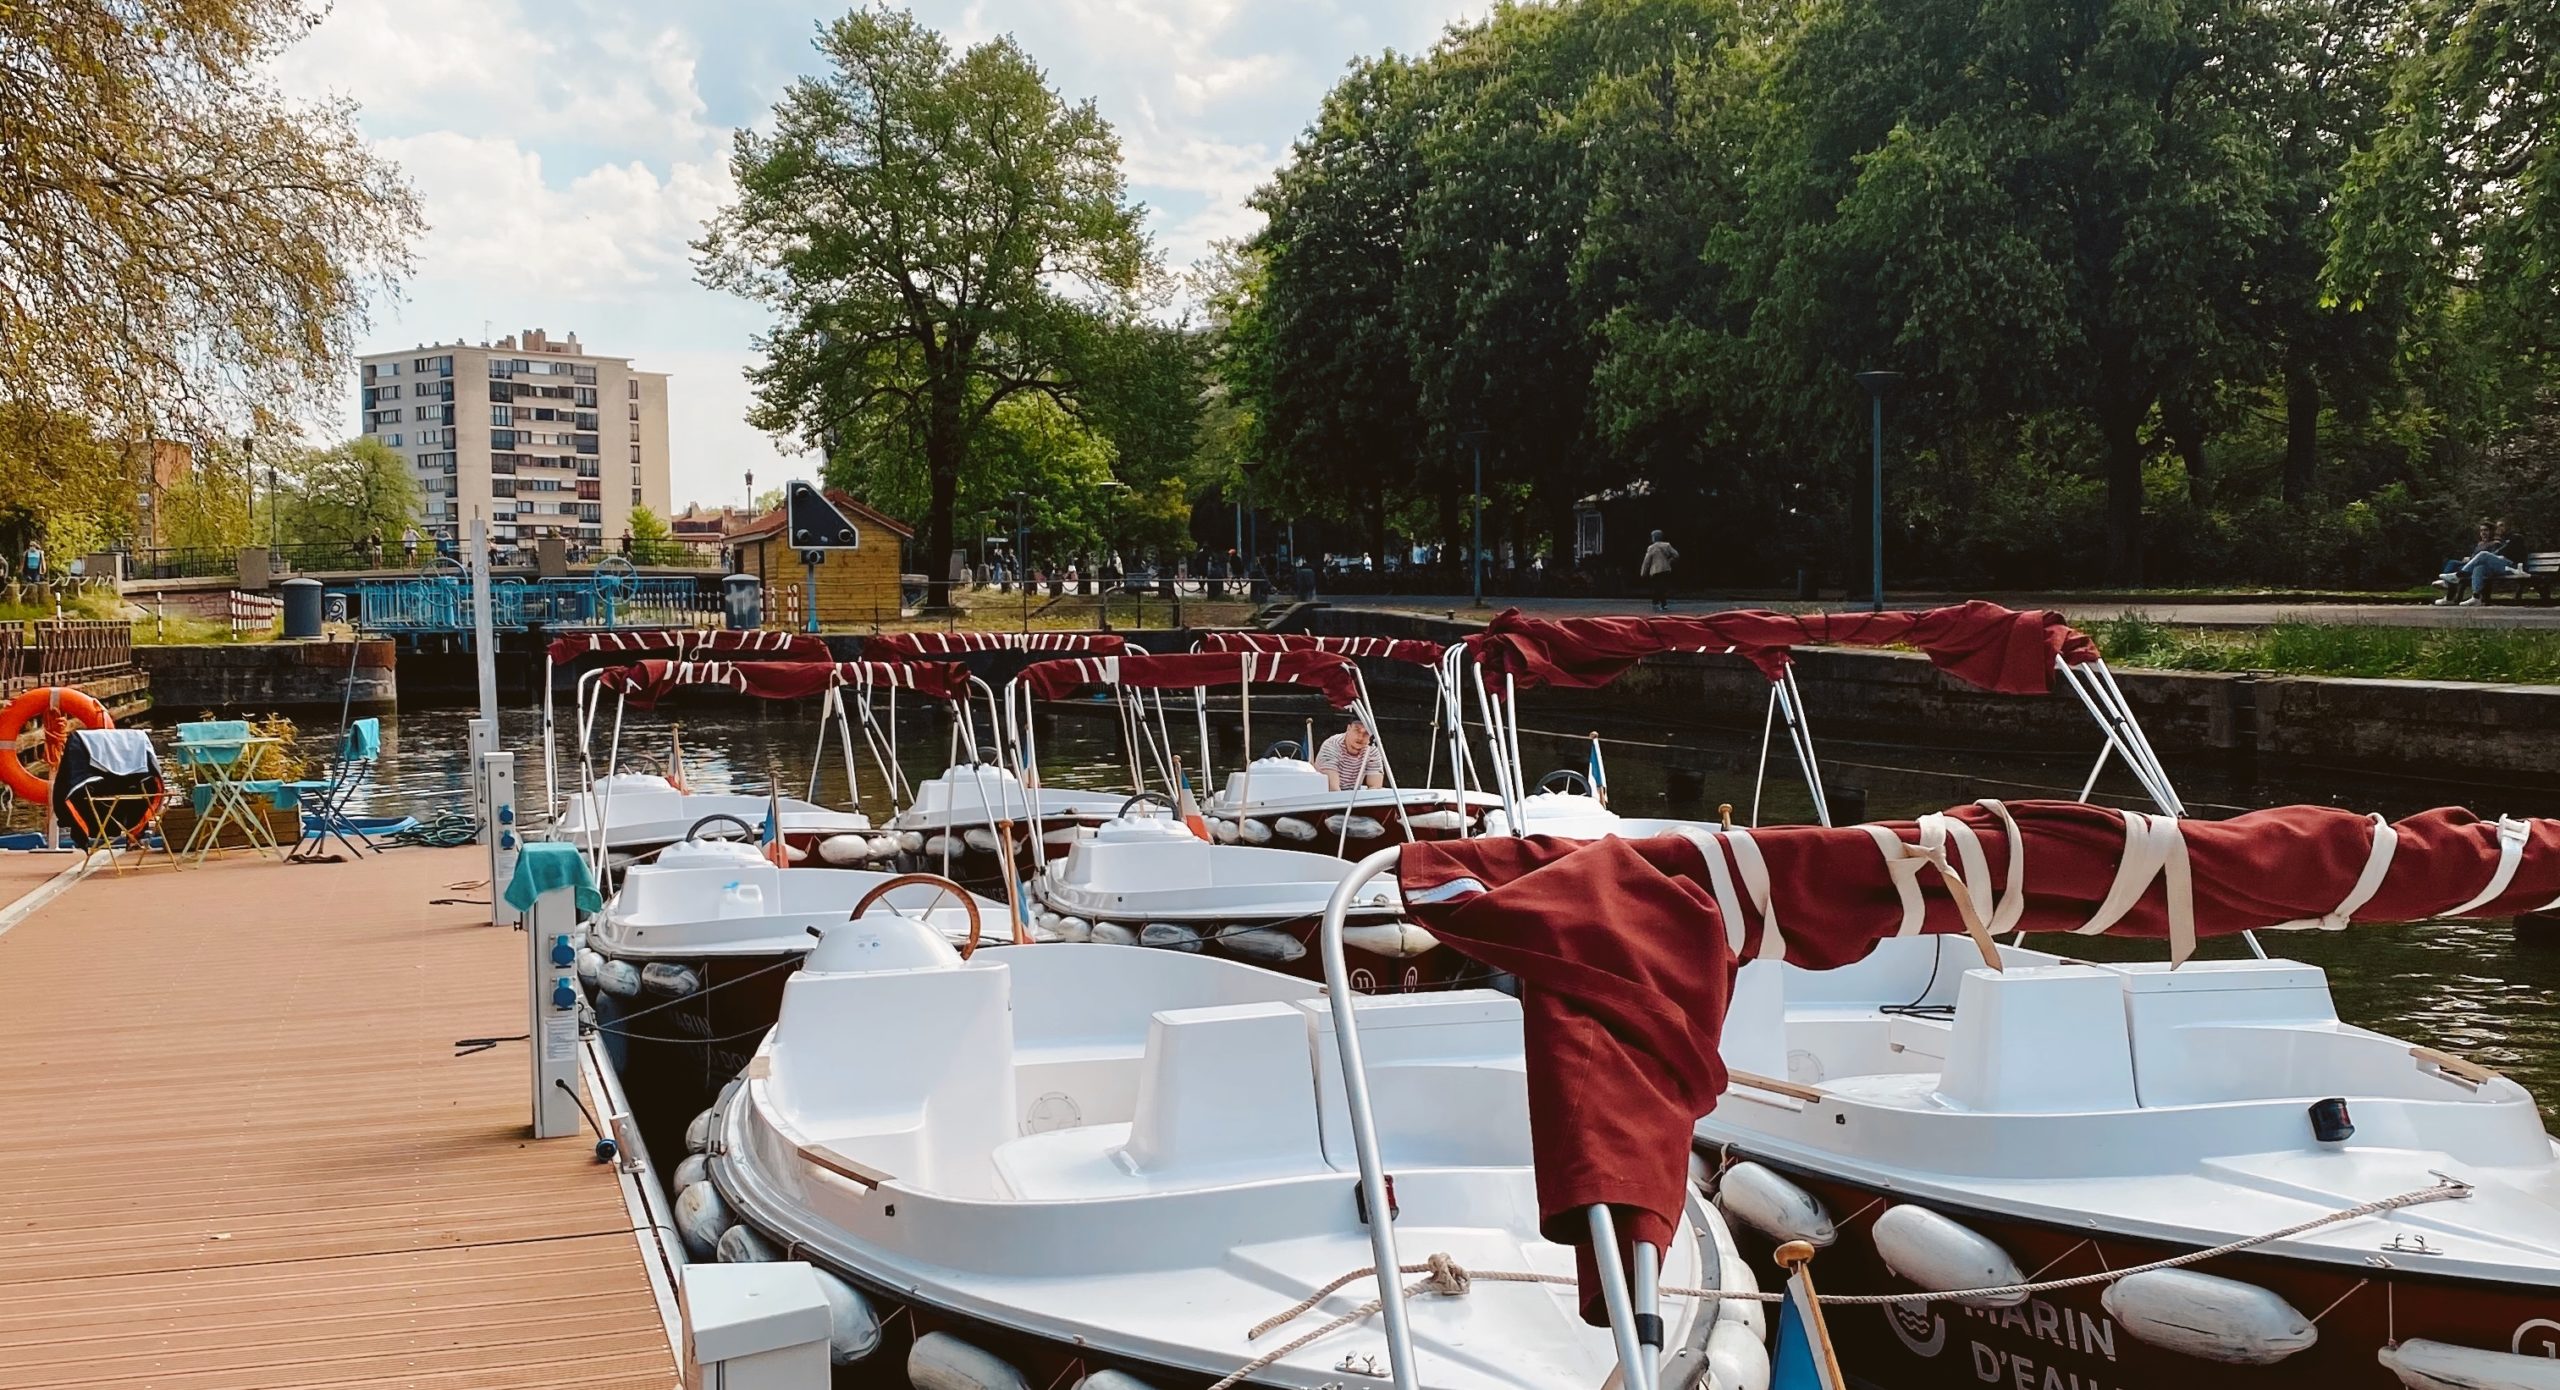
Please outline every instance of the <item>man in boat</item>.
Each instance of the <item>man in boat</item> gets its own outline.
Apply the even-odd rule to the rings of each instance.
[[[1359,787],[1377,788],[1383,786],[1385,766],[1383,752],[1375,746],[1369,730],[1361,720],[1353,718],[1347,721],[1344,731],[1325,740],[1312,759],[1313,766],[1327,777],[1329,787],[1335,791],[1347,791]]]

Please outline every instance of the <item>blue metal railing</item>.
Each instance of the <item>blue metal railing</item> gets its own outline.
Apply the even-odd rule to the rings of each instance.
[[[688,626],[719,619],[723,611],[720,598],[691,577],[644,576],[626,579],[619,586],[600,586],[591,579],[500,579],[491,589],[491,620],[494,630],[519,630],[535,626]],[[476,616],[469,585],[458,577],[332,582],[326,592],[347,597],[351,619],[366,629],[384,632],[463,632],[474,628]]]

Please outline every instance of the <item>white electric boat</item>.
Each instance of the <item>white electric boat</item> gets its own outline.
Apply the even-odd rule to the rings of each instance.
[[[732,1090],[705,1116],[674,1207],[679,1228],[699,1256],[807,1261],[818,1268],[833,1311],[832,1356],[847,1377],[900,1368],[916,1386],[1199,1387],[1229,1376],[1257,1386],[1599,1387],[1619,1368],[1612,1331],[1580,1319],[1570,1286],[1573,1252],[1540,1238],[1526,1117],[1519,1003],[1489,990],[1357,999],[1365,1090],[1348,1086],[1336,1024],[1317,985],[1211,956],[1034,945],[965,960],[921,924],[876,917],[835,928],[786,988],[781,1021]],[[1664,1293],[1657,1383],[1666,1389],[1764,1390],[1769,1374],[1759,1305]],[[1660,1257],[1661,1287],[1749,1288],[1719,1218],[1696,1202]],[[1397,1300],[1394,1319],[1349,1315],[1378,1294],[1372,1272],[1381,1259],[1431,1265],[1434,1289]],[[1394,1176],[1362,1190],[1362,1154]]]
[[[2060,802],[1982,803],[1911,823],[1737,831],[1565,846],[1493,841],[1407,850],[1398,872],[1449,950],[1513,959],[1530,991],[1574,988],[1534,968],[1550,952],[1569,966],[1645,956],[1625,977],[1658,992],[1636,1016],[1705,1019],[1731,1086],[1681,1095],[1655,1118],[1695,1136],[1715,1200],[1756,1241],[1820,1245],[1826,1295],[1934,1294],[1935,1299],[1836,1311],[1829,1322],[1846,1363],[1881,1386],[2321,1386],[2552,1390],[2560,1368],[2560,1160],[2531,1095],[2491,1069],[2341,1021],[2319,969],[2287,960],[2190,958],[2203,936],[2534,911],[2560,897],[2560,821],[2481,821],[2449,809],[2394,822],[2303,806],[2206,823]],[[2120,933],[2167,941],[2168,960],[2094,964],[1992,941],[2013,932]],[[1654,1049],[1577,1059],[1570,1083],[1584,1096],[1644,1096]],[[1694,968],[1640,943],[1676,939],[1721,958]]]
[[[929,876],[851,869],[777,868],[756,845],[734,839],[688,838],[627,869],[575,952],[575,969],[652,1151],[668,1152],[682,1125],[739,1069],[778,1014],[784,983],[829,928],[866,914],[894,914],[921,924],[961,949],[1037,935],[1033,929],[1016,934],[1008,907]]]

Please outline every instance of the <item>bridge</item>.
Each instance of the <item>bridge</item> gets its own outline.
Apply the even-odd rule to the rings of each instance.
[[[720,622],[724,611],[718,584],[707,575],[643,575],[624,571],[570,578],[501,577],[490,585],[490,622],[494,631],[508,632],[557,627],[698,626]],[[322,579],[332,618],[343,608],[344,619],[366,630],[390,635],[462,633],[474,630],[477,613],[470,584],[456,575],[431,577]]]

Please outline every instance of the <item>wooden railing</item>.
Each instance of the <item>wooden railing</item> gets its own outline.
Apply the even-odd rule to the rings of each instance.
[[[0,693],[14,691],[15,687],[28,673],[31,649],[24,627],[16,622],[0,626]]]
[[[129,624],[119,620],[41,620],[33,623],[36,651],[36,674],[39,684],[66,684],[84,676],[124,672],[132,667],[132,632]]]

